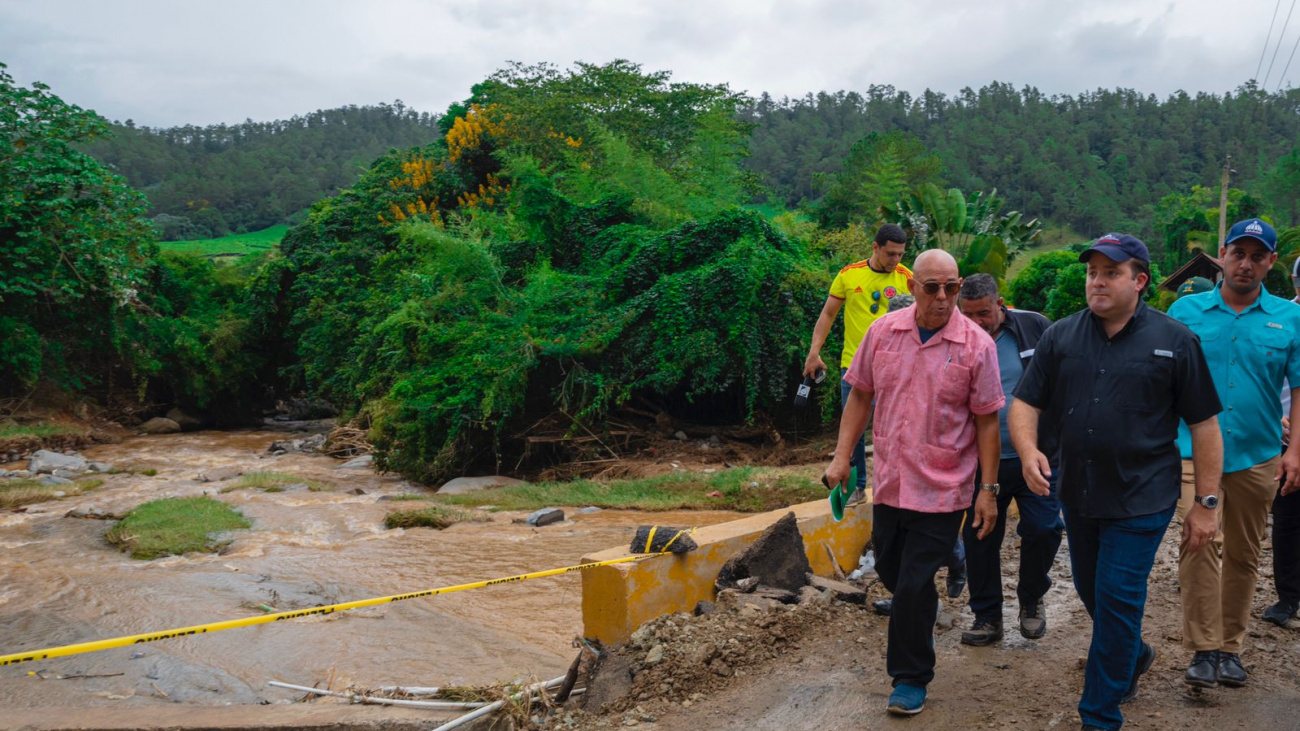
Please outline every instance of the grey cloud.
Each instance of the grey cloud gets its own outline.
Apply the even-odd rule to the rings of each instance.
[[[1254,73],[1272,2],[1245,0],[1225,16],[1217,0],[1091,0],[1087,3],[1052,0],[994,0],[979,4],[924,0],[900,3],[672,0],[608,3],[595,0],[498,0],[494,2],[374,0],[370,3],[230,0],[218,6],[139,0],[106,3],[88,0],[0,1],[0,58],[20,82],[47,81],[63,98],[111,117],[158,125],[277,118],[343,104],[401,100],[434,114],[467,95],[471,86],[510,60],[567,64],[628,58],[651,70],[671,70],[677,80],[729,84],[733,89],[793,96],[886,84],[918,94],[928,87],[947,94],[1000,80],[1060,94],[1121,85],[1164,96],[1179,88],[1220,93],[1233,89]],[[1293,20],[1274,76],[1279,72],[1300,28]]]

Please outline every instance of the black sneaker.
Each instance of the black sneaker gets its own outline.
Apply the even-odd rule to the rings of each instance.
[[[1153,665],[1156,658],[1156,653],[1153,647],[1143,641],[1142,647],[1132,679],[1129,687],[1121,699],[1121,704],[1127,703],[1135,698],[1137,694],[1139,680],[1142,675],[1149,671]]]
[[[892,599],[882,599],[871,602],[872,609],[878,614],[885,616],[890,616],[892,612]]]
[[[1266,621],[1274,624],[1280,627],[1285,627],[1290,619],[1294,618],[1300,609],[1300,604],[1292,603],[1280,600],[1276,603],[1264,611],[1262,618]]]
[[[1220,652],[1218,656],[1217,671],[1219,685],[1237,688],[1245,686],[1247,681],[1247,674],[1241,663],[1239,655],[1235,653]]]
[[[972,626],[971,630],[963,632],[960,639],[960,643],[972,646],[985,646],[1003,640],[1003,634],[1002,622],[976,618]]]
[[[1020,633],[1027,639],[1035,640],[1041,638],[1046,634],[1047,626],[1044,603],[1041,598],[1030,606],[1021,605],[1019,619]]]
[[[1212,688],[1218,686],[1218,651],[1197,651],[1194,656],[1185,673],[1185,683],[1191,686],[1205,688]]]

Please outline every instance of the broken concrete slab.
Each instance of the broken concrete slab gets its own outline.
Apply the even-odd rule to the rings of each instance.
[[[867,601],[867,593],[865,589],[848,583],[822,577],[809,573],[807,577],[809,585],[819,589],[829,591],[833,597],[844,602],[861,606],[865,606]]]
[[[805,545],[794,513],[790,511],[770,526],[746,549],[726,562],[719,572],[716,585],[719,589],[735,587],[741,579],[757,577],[762,585],[796,593],[807,583],[807,576],[812,570],[806,555]]]

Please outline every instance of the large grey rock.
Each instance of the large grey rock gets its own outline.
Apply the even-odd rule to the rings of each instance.
[[[740,580],[756,576],[762,585],[797,594],[807,582],[807,575],[812,573],[806,554],[806,549],[793,512],[789,512],[765,530],[749,547],[726,562],[719,573],[716,584],[719,589],[736,587]]]
[[[220,468],[211,468],[199,473],[196,478],[198,482],[217,482],[235,478],[244,474],[245,470],[239,467],[224,467]]]
[[[177,433],[181,431],[180,425],[173,420],[162,417],[156,417],[149,420],[138,428],[144,433],[153,435]]]
[[[200,419],[193,417],[177,408],[173,408],[166,413],[166,418],[178,424],[181,430],[186,431],[191,431],[200,429],[203,425]]]
[[[439,488],[438,493],[442,495],[458,495],[493,488],[519,484],[526,484],[523,480],[503,476],[481,476],[477,477],[460,477],[452,479]]]
[[[39,484],[46,486],[59,486],[70,485],[72,484],[72,480],[47,474],[44,474],[38,477]]]
[[[34,474],[51,474],[57,469],[69,470],[75,472],[83,472],[87,466],[86,459],[78,455],[70,455],[44,450],[39,450],[31,455],[27,469]]]
[[[527,518],[525,522],[530,525],[539,527],[556,523],[561,522],[565,519],[564,512],[557,508],[544,508],[530,514]]]
[[[338,466],[336,469],[371,469],[373,465],[373,455],[363,455]]]

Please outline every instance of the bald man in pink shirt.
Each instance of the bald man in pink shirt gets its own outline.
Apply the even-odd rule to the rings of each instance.
[[[895,686],[886,710],[895,715],[914,715],[924,709],[927,685],[934,677],[933,631],[938,599],[933,578],[953,550],[970,497],[970,486],[978,468],[982,480],[972,525],[982,539],[996,524],[1000,443],[997,413],[1004,403],[994,342],[985,331],[963,316],[953,316],[961,280],[954,257],[941,250],[926,250],[916,260],[910,285],[917,304],[880,318],[868,331],[844,378],[853,388],[843,414],[835,456],[825,475],[829,485],[846,482],[853,443],[866,427],[874,399],[873,536],[878,574],[894,596],[888,631],[887,668]]]

